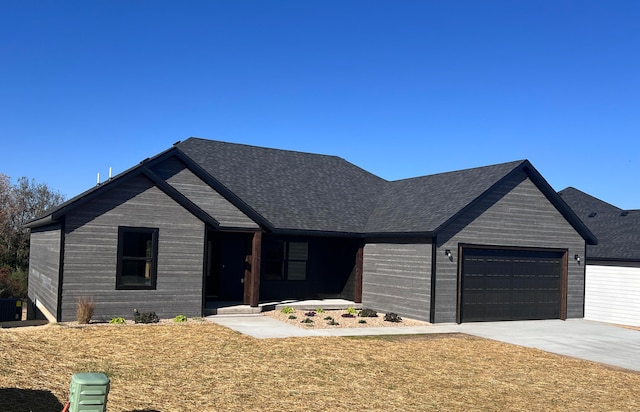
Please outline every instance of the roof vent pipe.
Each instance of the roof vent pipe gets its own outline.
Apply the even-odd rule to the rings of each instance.
[[[97,185],[100,185],[100,174],[98,171],[97,176]]]
[[[109,180],[113,179],[112,178],[112,167],[109,167]]]

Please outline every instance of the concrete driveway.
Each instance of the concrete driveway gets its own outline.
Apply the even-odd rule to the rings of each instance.
[[[224,316],[209,316],[206,319],[253,337],[260,338],[308,337],[315,336],[347,336],[444,333],[464,333],[480,337],[542,350],[553,353],[597,362],[633,370],[640,371],[640,331],[628,329],[597,322],[582,320],[556,320],[466,323],[461,325],[451,324],[442,324],[408,327],[390,327],[347,329],[304,329],[261,315],[246,315]]]

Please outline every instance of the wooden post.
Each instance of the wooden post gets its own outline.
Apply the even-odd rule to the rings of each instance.
[[[262,236],[262,232],[256,232],[253,236],[250,269],[251,271],[250,276],[251,280],[250,283],[249,302],[250,306],[257,307],[259,303],[260,277],[261,261]]]
[[[356,254],[355,271],[354,299],[354,303],[362,303],[362,298],[363,276],[363,251],[364,247],[362,244],[358,249]]]

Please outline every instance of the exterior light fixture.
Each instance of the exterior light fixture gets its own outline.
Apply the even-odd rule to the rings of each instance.
[[[450,249],[446,249],[445,251],[445,255],[450,259],[452,258],[452,254]]]
[[[574,257],[574,258],[577,262],[579,265],[580,261],[580,257],[579,254],[575,254]]]

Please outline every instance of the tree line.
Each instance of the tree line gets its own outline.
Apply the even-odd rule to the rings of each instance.
[[[58,192],[51,189],[47,185],[25,177],[21,177],[13,184],[11,178],[4,173],[0,173],[0,297],[25,297],[27,293],[27,287],[29,256],[29,230],[23,226],[31,220],[39,216],[52,207],[64,202],[64,196]]]

